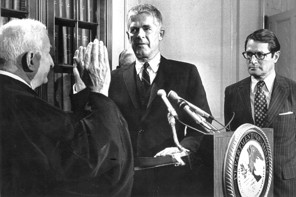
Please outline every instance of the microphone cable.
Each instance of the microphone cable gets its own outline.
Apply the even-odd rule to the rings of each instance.
[[[224,126],[223,124],[218,121],[214,119],[214,121],[219,123],[222,127],[221,129],[215,129],[217,130],[211,129],[209,129],[202,125],[203,124],[198,124],[200,125],[206,130],[211,131],[211,133],[205,132],[198,129],[194,127],[187,124],[181,120],[179,119],[181,118],[177,118],[177,121],[181,123],[183,125],[193,130],[201,133],[205,135],[212,135],[218,132],[219,133],[221,131],[226,130],[228,130],[226,129],[231,130],[228,128],[230,124],[233,120],[235,116],[235,115],[234,111],[231,119],[227,124],[227,125]]]

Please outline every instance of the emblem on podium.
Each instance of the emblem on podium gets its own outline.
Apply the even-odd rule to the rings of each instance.
[[[226,151],[223,169],[223,185],[224,195],[236,197],[236,196],[247,197],[256,197],[267,196],[269,191],[272,179],[272,154],[270,144],[266,135],[259,127],[251,124],[243,124],[235,131],[230,140]]]

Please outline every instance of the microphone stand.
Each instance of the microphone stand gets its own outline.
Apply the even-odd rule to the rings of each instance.
[[[187,154],[189,151],[180,144],[178,138],[175,126],[175,117],[170,113],[168,113],[168,121],[172,129],[173,139],[175,144],[180,151],[181,152],[186,153],[187,156]]]
[[[169,112],[167,116],[169,124],[171,125],[173,137],[174,142],[178,149],[179,149],[180,153],[176,153],[171,156],[178,162],[174,165],[177,166],[182,165],[186,165],[185,164],[181,157],[186,156],[188,157],[188,161],[190,169],[192,169],[191,161],[189,155],[189,153],[190,151],[182,146],[179,142],[175,126],[175,117]]]

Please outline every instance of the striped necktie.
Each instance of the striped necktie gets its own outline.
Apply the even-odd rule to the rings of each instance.
[[[145,62],[143,66],[144,66],[144,68],[142,74],[142,82],[144,83],[145,87],[149,87],[150,85],[150,78],[147,68],[148,70],[149,64],[148,62]]]

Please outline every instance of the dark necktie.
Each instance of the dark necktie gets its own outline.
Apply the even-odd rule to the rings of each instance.
[[[150,85],[150,79],[149,74],[147,68],[148,70],[149,64],[150,63],[146,62],[144,64],[144,68],[142,74],[142,82],[144,83],[145,87],[149,87]]]
[[[267,104],[266,97],[262,89],[265,84],[264,81],[259,81],[257,84],[257,90],[255,95],[254,104],[255,125],[259,127],[263,127],[264,126],[264,122],[267,114]]]

